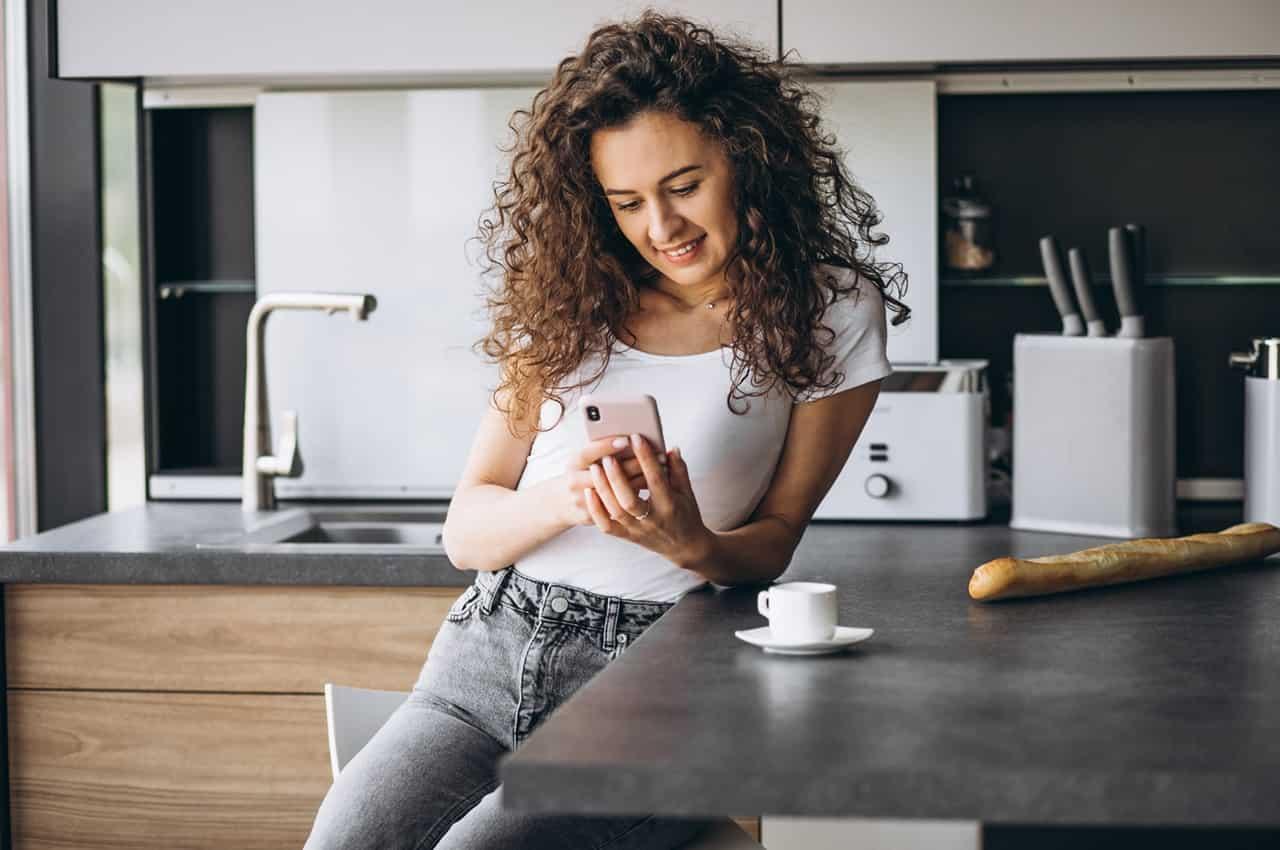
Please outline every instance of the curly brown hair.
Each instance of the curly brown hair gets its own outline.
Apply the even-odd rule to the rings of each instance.
[[[475,347],[500,366],[500,382],[493,395],[512,432],[548,399],[565,411],[564,394],[592,383],[602,375],[628,316],[638,307],[638,288],[658,274],[619,230],[591,167],[590,142],[594,131],[623,126],[642,113],[656,110],[686,120],[723,146],[734,171],[734,203],[740,224],[736,248],[724,270],[734,298],[732,384],[726,403],[766,394],[781,382],[795,396],[836,385],[843,376],[830,373],[834,357],[824,350],[835,334],[820,321],[827,307],[866,279],[879,288],[897,326],[911,313],[901,300],[907,280],[900,264],[875,262],[872,252],[889,238],[871,230],[882,221],[872,198],[849,177],[834,136],[822,132],[819,95],[791,77],[785,65],[752,46],[726,41],[694,22],[649,11],[632,21],[603,26],[592,33],[581,53],[561,60],[550,84],[535,95],[530,110],[517,110],[508,125],[515,135],[508,178],[494,183],[495,204],[479,221],[489,274],[500,271],[486,298],[493,325]],[[833,274],[816,274],[819,263],[857,271],[843,287]],[[593,375],[575,374],[593,356],[601,363]]]

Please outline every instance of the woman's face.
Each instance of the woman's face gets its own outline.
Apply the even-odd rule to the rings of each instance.
[[[732,166],[718,143],[703,136],[696,125],[666,113],[646,112],[619,127],[594,132],[590,145],[593,170],[620,229],[637,251],[671,283],[694,290],[717,290],[722,286],[724,269],[736,245],[738,233],[737,215],[733,205]]]

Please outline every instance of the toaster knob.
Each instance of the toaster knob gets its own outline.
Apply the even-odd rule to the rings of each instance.
[[[867,495],[873,498],[883,498],[887,496],[891,489],[891,482],[887,477],[881,474],[873,474],[866,479],[864,486]]]

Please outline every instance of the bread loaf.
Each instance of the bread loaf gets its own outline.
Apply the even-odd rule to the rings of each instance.
[[[984,601],[1061,592],[1117,583],[1129,582],[1259,560],[1280,550],[1280,528],[1266,523],[1244,523],[1217,533],[1205,533],[1166,539],[1142,539],[1092,548],[1068,554],[1024,559],[1005,557],[987,562],[976,569],[969,582],[969,594],[973,599]]]

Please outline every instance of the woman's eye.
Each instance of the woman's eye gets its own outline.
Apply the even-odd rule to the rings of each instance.
[[[683,197],[692,194],[698,187],[700,183],[696,183],[672,189],[672,193]],[[640,204],[639,200],[618,205],[617,209],[624,212],[630,212],[638,208]]]

